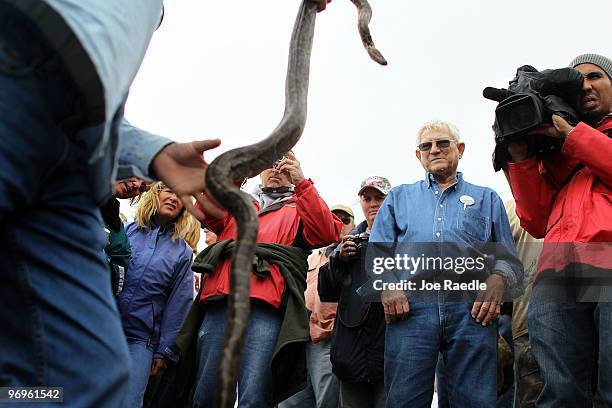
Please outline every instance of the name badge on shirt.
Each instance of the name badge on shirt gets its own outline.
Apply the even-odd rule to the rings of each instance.
[[[462,195],[459,199],[460,202],[464,204],[464,211],[468,205],[469,206],[470,206],[474,204],[475,202],[474,198],[468,195]]]

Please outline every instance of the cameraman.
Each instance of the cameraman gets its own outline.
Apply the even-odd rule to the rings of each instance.
[[[365,220],[343,238],[342,243],[331,256],[329,262],[319,269],[318,293],[322,302],[339,302],[332,338],[331,359],[334,374],[340,379],[340,406],[361,407],[385,407],[386,398],[383,380],[385,329],[384,311],[381,302],[366,302],[355,292],[369,279],[361,261],[374,220],[379,209],[391,188],[389,181],[383,177],[373,176],[364,180],[358,193]]]
[[[508,165],[507,173],[523,228],[536,238],[544,237],[545,246],[539,261],[528,314],[530,337],[534,354],[540,368],[543,381],[543,389],[538,399],[538,407],[566,407],[591,406],[596,386],[607,404],[612,405],[612,308],[609,286],[594,284],[594,276],[609,276],[612,262],[612,207],[612,139],[612,59],[596,54],[584,54],[575,58],[569,65],[584,76],[583,92],[580,96],[579,114],[582,121],[575,128],[559,116],[552,115],[554,125],[542,126],[529,134],[535,137],[546,136],[561,139],[563,143],[560,153],[543,159],[532,156],[525,142],[509,144],[508,151],[511,161]],[[589,279],[584,279],[584,271],[589,271]],[[599,372],[597,384],[593,374]],[[599,347],[599,359],[597,367],[597,351]],[[592,295],[586,299],[585,293]]]

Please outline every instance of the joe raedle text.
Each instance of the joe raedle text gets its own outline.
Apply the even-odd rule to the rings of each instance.
[[[381,279],[377,279],[372,282],[374,290],[379,291],[393,290],[412,291],[446,290],[451,291],[483,291],[487,289],[487,284],[479,280],[473,280],[469,282],[458,282],[448,279],[437,282],[420,281],[418,282],[410,280],[402,280],[395,282],[385,282]]]

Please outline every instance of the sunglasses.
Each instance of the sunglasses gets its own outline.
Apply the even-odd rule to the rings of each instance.
[[[351,223],[352,219],[352,217],[348,216],[339,216],[340,219],[344,225],[349,225]]]
[[[452,141],[453,142],[455,141],[453,140],[443,139],[445,140],[438,140],[427,142],[422,143],[417,145],[418,149],[421,151],[428,151],[432,149],[434,142],[438,148],[442,149],[449,148]]]

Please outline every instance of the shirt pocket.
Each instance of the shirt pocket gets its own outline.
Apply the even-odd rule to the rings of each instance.
[[[458,220],[458,228],[468,236],[472,242],[486,242],[489,240],[491,233],[491,221],[489,217],[482,216],[479,212],[469,208],[467,208],[462,213]]]

